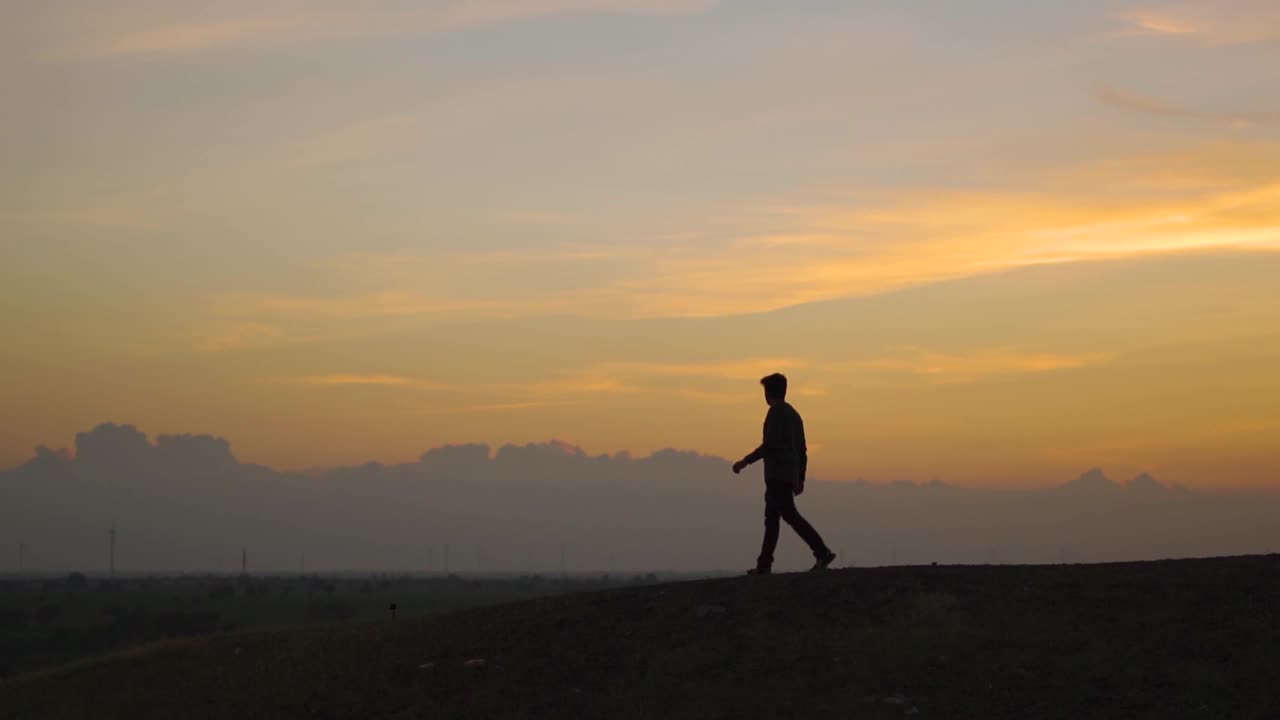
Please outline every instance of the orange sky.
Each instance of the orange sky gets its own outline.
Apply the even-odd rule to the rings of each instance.
[[[151,433],[205,432],[226,436],[241,459],[289,468],[407,458],[447,441],[524,442],[561,438],[597,453],[678,446],[735,458],[752,447],[763,412],[756,379],[779,369],[793,377],[796,404],[810,421],[815,475],[836,479],[942,479],[981,485],[1045,484],[1096,465],[1204,487],[1278,485],[1280,318],[1280,97],[1269,69],[1280,66],[1280,10],[1261,0],[1212,0],[1149,4],[1091,1],[1054,9],[997,1],[990,24],[939,1],[903,6],[784,5],[751,0],[514,0],[477,4],[230,2],[217,7],[133,1],[0,9],[0,88],[7,100],[0,142],[0,311],[3,315],[0,466],[23,462],[34,445],[69,446],[75,433],[103,421],[130,422]]]

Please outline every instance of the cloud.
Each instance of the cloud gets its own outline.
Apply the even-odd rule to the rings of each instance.
[[[290,379],[286,382],[294,382],[299,384],[328,386],[335,385],[394,385],[401,386],[408,385],[412,382],[407,378],[388,375],[343,375],[306,376]]]
[[[604,367],[614,372],[643,375],[671,376],[710,377],[734,379],[756,380],[770,373],[807,367],[809,362],[796,358],[761,358],[733,361],[696,363],[649,363],[633,362],[608,364]]]
[[[1095,94],[1098,99],[1105,104],[1122,110],[1168,117],[1185,118],[1222,123],[1235,128],[1246,128],[1258,125],[1268,125],[1280,123],[1280,113],[1227,113],[1192,109],[1157,98],[1103,84],[1096,87]]]
[[[280,341],[284,336],[283,332],[278,326],[262,323],[243,323],[235,326],[221,333],[199,340],[193,348],[198,352],[224,352],[254,348]]]
[[[412,146],[424,131],[424,116],[411,113],[387,113],[364,118],[355,122],[312,132],[285,144],[279,149],[279,162],[288,171],[314,170],[326,166],[340,165],[381,156],[392,152],[401,153]]]
[[[658,377],[719,378],[737,380],[755,380],[772,372],[808,367],[809,363],[796,359],[753,359],[740,361],[700,363],[607,363],[589,367],[578,372],[525,382],[475,382],[465,385],[435,382],[402,375],[345,373],[311,375],[277,378],[276,383],[323,388],[351,386],[381,387],[515,398],[512,402],[486,403],[434,408],[438,413],[471,413],[497,411],[507,409],[529,409],[564,403],[575,396],[649,393],[659,391],[652,381]],[[714,404],[739,404],[755,397],[741,392],[721,393],[694,388],[672,388],[664,384],[661,390],[696,401]],[[825,393],[821,387],[808,387],[797,390],[797,396],[815,397]]]
[[[0,221],[43,226],[48,225],[60,225],[99,228],[112,228],[133,230],[154,229],[157,225],[157,214],[146,209],[137,207],[115,206],[82,206],[43,210],[31,210],[0,213]]]
[[[502,412],[521,410],[539,409],[556,405],[562,405],[567,403],[555,403],[536,401],[527,401],[523,402],[499,403],[463,406],[459,407],[435,408],[434,411],[440,414],[466,414]]]
[[[100,32],[79,39],[74,54],[83,57],[146,57],[247,48],[265,48],[303,45],[402,34],[450,32],[542,17],[583,14],[671,16],[703,13],[717,6],[717,0],[487,0],[434,0],[426,4],[388,0],[360,5],[332,2],[309,3],[291,2],[264,3],[262,8],[237,7],[233,2],[221,6],[224,17],[203,17],[188,19],[160,23],[151,18],[159,13],[137,6],[131,14],[122,7],[117,14],[133,19],[130,27],[103,17],[114,31]]]
[[[95,56],[117,56],[180,53],[234,46],[261,44],[288,37],[299,38],[307,34],[316,39],[339,35],[337,18],[294,16],[290,17],[256,17],[207,22],[181,23],[151,27],[105,38],[101,46],[90,50],[85,54]]]
[[[1253,141],[1211,144],[1089,161],[1037,173],[1030,191],[1014,188],[878,191],[834,189],[814,194],[809,202],[791,197],[740,208],[736,217],[691,218],[689,232],[672,239],[629,237],[610,246],[566,244],[546,248],[460,249],[441,255],[342,255],[306,267],[310,286],[345,288],[332,295],[236,294],[213,299],[211,313],[243,323],[279,324],[290,318],[313,320],[334,332],[382,318],[459,319],[565,316],[618,319],[747,315],[808,303],[881,294],[911,287],[1042,264],[1134,257],[1192,251],[1280,250],[1280,145]],[[553,267],[557,282],[526,282],[519,271],[536,265]],[[654,372],[695,374],[707,369],[672,366],[647,368]],[[731,369],[738,374],[755,374],[759,367]],[[1148,111],[1168,111],[1163,106],[1146,104]]]
[[[910,373],[944,384],[975,382],[992,376],[1041,373],[1105,365],[1115,357],[1108,353],[1081,353],[1069,354],[1027,351],[1014,348],[985,348],[962,353],[947,353],[918,348],[904,348],[898,354],[881,358],[829,365],[826,369],[837,371],[885,370]]]
[[[733,405],[740,405],[759,402],[758,396],[739,392],[721,392],[682,388],[673,392],[676,396],[704,404],[724,406]]]
[[[1269,42],[1280,39],[1280,6],[1272,0],[1198,0],[1194,1],[1135,8],[1119,12],[1118,17],[1130,28],[1130,34],[1163,37],[1203,46],[1214,47]]]
[[[281,383],[323,387],[356,386],[395,387],[408,389],[442,391],[455,390],[454,386],[395,375],[379,374],[331,374],[329,375],[312,375],[280,379]]]
[[[571,213],[549,210],[510,210],[497,213],[497,220],[515,225],[542,226],[564,226],[571,225],[579,219]]]
[[[1166,11],[1140,9],[1123,13],[1122,16],[1143,32],[1159,35],[1188,35],[1196,32],[1196,27],[1171,15]]]
[[[642,392],[641,389],[618,378],[590,372],[580,374],[527,383],[502,384],[490,387],[503,392],[541,396],[573,395],[605,393],[609,394]]]
[[[37,550],[43,572],[99,564],[104,517],[119,526],[127,566],[204,571],[221,567],[230,548],[247,547],[263,571],[295,567],[300,553],[317,569],[432,570],[429,551],[448,543],[456,548],[483,548],[497,565],[483,568],[455,554],[454,572],[559,570],[563,561],[574,571],[597,571],[606,567],[691,570],[733,566],[758,535],[748,520],[759,515],[760,499],[756,486],[730,474],[726,458],[663,449],[649,454],[594,455],[565,440],[502,446],[492,453],[486,444],[437,448],[397,465],[361,461],[349,466],[293,473],[238,461],[231,442],[219,437],[160,435],[154,443],[135,426],[107,425],[76,435],[76,456],[44,455],[0,474],[0,525]],[[1068,473],[1055,474],[1053,486],[975,489],[938,483],[827,482],[818,474],[805,497],[806,512],[834,546],[849,548],[849,562],[986,562],[995,546],[1006,560],[1028,562],[1144,559],[1205,554],[1230,555],[1267,552],[1280,540],[1275,493],[1215,494],[1197,490],[1179,491],[1145,477],[1128,484],[1113,483],[1097,471],[1067,485]],[[804,544],[784,542],[778,562],[804,568]],[[1090,517],[1090,533],[1080,533],[1080,518]],[[166,542],[137,542],[149,536]]]
[[[392,290],[380,292],[336,297],[313,297],[272,294],[242,294],[222,297],[215,300],[212,309],[216,314],[233,315],[308,315],[341,319],[382,318],[466,313],[471,314],[502,315],[502,306],[495,301],[472,301],[430,297],[417,292]]]
[[[276,378],[274,383],[315,387],[387,387],[416,390],[481,394],[498,394],[504,397],[513,396],[538,399],[504,404],[478,406],[483,408],[500,407],[520,408],[540,406],[546,397],[604,393],[608,394],[641,392],[641,389],[619,379],[593,371],[586,372],[521,383],[475,383],[465,386],[394,374],[380,374],[340,373],[295,376]]]

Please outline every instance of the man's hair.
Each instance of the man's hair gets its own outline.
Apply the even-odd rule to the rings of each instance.
[[[767,395],[785,399],[787,391],[787,378],[780,373],[775,373],[761,379],[761,383],[764,387]]]

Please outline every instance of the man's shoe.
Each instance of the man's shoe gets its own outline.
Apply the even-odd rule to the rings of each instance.
[[[756,567],[748,570],[746,574],[751,575],[767,575],[771,574],[771,568],[767,567]]]
[[[817,558],[815,564],[811,569],[811,571],[819,571],[827,569],[836,558],[836,554],[833,552],[829,552],[825,555]]]

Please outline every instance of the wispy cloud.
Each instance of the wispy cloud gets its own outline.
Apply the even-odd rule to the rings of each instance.
[[[251,10],[233,3],[217,6],[223,16],[207,17],[219,11],[191,13],[192,18],[166,22],[148,21],[153,14],[141,9],[132,13],[120,12],[133,20],[132,27],[90,34],[80,39],[73,53],[83,57],[129,57],[167,55],[232,49],[292,46],[400,34],[449,32],[542,17],[577,14],[678,15],[700,13],[713,9],[718,0],[486,0],[434,0],[424,3],[384,0],[365,4],[276,2]]]
[[[1194,0],[1192,1],[1132,8],[1118,13],[1119,19],[1127,25],[1130,34],[1164,37],[1205,46],[1225,46],[1275,41],[1280,38],[1280,6],[1272,0]]]
[[[1198,27],[1184,18],[1178,17],[1178,12],[1167,9],[1136,9],[1121,13],[1121,16],[1140,32],[1155,35],[1190,35],[1197,32]]]
[[[498,390],[507,394],[513,394],[540,396],[558,396],[571,395],[632,393],[641,392],[641,389],[618,378],[593,372],[585,372],[581,374],[524,383],[489,385],[486,389]]]
[[[280,383],[322,387],[360,386],[391,387],[419,390],[448,391],[457,389],[455,386],[395,375],[381,374],[329,374],[327,375],[311,375],[278,379]]]
[[[272,324],[250,322],[236,325],[228,329],[200,339],[195,343],[194,349],[198,352],[215,353],[249,349],[278,341],[284,336],[282,329]]]
[[[0,211],[0,223],[45,227],[70,227],[103,228],[134,230],[148,230],[157,228],[161,223],[163,213],[152,207],[147,207],[142,201],[135,204],[88,204],[42,209],[33,208],[16,211]]]
[[[382,318],[452,314],[473,314],[502,315],[502,306],[495,301],[471,301],[432,297],[412,291],[386,291],[382,292],[336,297],[313,297],[267,294],[242,294],[220,297],[213,302],[212,309],[216,314],[233,315],[308,315],[341,319]]]
[[[1123,110],[1160,116],[1191,119],[1221,123],[1239,129],[1262,125],[1280,124],[1280,112],[1229,113],[1192,109],[1166,100],[1103,84],[1096,87],[1095,95],[1104,104]]]
[[[305,37],[320,39],[339,35],[339,16],[317,16],[309,17],[300,15],[280,17],[251,17],[213,21],[167,24],[122,33],[102,39],[101,44],[95,47],[86,48],[85,54],[93,56],[118,56],[181,53],[233,46],[263,44],[288,38],[298,39]]]
[[[761,358],[719,362],[689,363],[616,363],[604,366],[610,371],[628,374],[659,376],[717,377],[739,380],[746,379],[754,380],[774,372],[803,368],[809,365],[807,361],[795,358]]]
[[[589,370],[578,373],[525,382],[491,382],[478,378],[466,383],[439,382],[405,375],[378,373],[341,373],[305,375],[275,378],[274,383],[324,388],[349,386],[384,387],[439,392],[496,395],[520,398],[520,402],[542,401],[549,397],[600,394],[633,393],[642,390],[617,378]]]
[[[444,415],[463,414],[496,413],[524,410],[540,409],[553,406],[569,404],[562,402],[526,401],[524,402],[498,403],[470,405],[455,407],[440,407],[432,408],[431,412]]]
[[[287,318],[311,318],[331,328],[375,319],[506,318],[557,315],[604,318],[708,317],[766,312],[806,303],[880,294],[904,288],[1048,263],[1097,260],[1189,251],[1280,250],[1280,184],[1274,170],[1280,159],[1280,145],[1254,142],[1119,158],[1041,174],[1035,192],[996,188],[984,190],[921,190],[848,193],[845,205],[836,193],[809,205],[797,201],[744,209],[740,225],[761,227],[759,232],[736,234],[696,228],[696,239],[645,244],[636,241],[613,247],[565,245],[541,249],[461,250],[430,256],[345,256],[311,270],[323,275],[323,285],[348,288],[347,294],[306,296],[283,293],[238,294],[220,297],[209,306],[213,314],[243,323],[280,324]],[[729,373],[745,377],[762,371],[760,364],[715,367],[671,365],[612,369],[619,372],[663,374]],[[521,266],[553,268],[563,285],[512,283]],[[610,272],[600,273],[600,262],[609,262]]]
[[[379,157],[389,153],[401,153],[414,144],[423,132],[424,116],[412,113],[385,113],[334,127],[313,131],[284,144],[278,151],[280,164],[288,171],[309,170]]]
[[[896,354],[886,357],[825,366],[829,371],[870,370],[883,370],[909,373],[943,384],[973,382],[995,376],[1040,373],[1103,365],[1110,362],[1114,356],[1107,353],[1056,353],[1027,351],[1015,348],[987,348],[961,353],[947,353],[918,348],[904,348]]]

